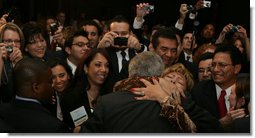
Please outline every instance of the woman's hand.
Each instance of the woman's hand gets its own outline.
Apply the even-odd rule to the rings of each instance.
[[[168,95],[161,87],[159,83],[156,79],[152,79],[154,84],[153,84],[150,82],[144,79],[139,80],[142,82],[143,82],[146,87],[144,88],[132,88],[131,91],[133,93],[140,96],[134,98],[137,100],[147,100],[158,101],[159,103],[163,102],[164,98],[168,96]]]

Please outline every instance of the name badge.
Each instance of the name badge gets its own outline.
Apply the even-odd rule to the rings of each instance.
[[[84,107],[85,106],[82,106],[70,112],[71,116],[75,126],[76,127],[80,125],[88,119],[88,116]]]

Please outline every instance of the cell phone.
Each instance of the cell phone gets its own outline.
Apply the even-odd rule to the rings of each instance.
[[[51,34],[54,35],[56,31],[57,31],[59,26],[58,25],[57,23],[52,23],[51,25],[50,23]]]
[[[114,45],[125,46],[127,46],[128,40],[128,38],[124,37],[118,37],[114,38]]]
[[[8,11],[8,16],[6,17],[6,21],[9,22],[10,22],[15,18],[16,14],[16,8],[11,8],[9,12]]]

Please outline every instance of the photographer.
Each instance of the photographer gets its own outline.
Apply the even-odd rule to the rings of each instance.
[[[114,66],[114,76],[116,76],[116,81],[123,79],[128,77],[128,66],[129,60],[133,58],[136,54],[138,52],[144,51],[143,50],[143,49],[137,38],[132,34],[129,23],[123,16],[117,16],[111,21],[110,26],[110,32],[106,33],[102,39],[99,43],[98,48],[106,48],[110,56],[110,58],[113,64],[117,64],[112,66]]]
[[[243,26],[239,25],[233,25],[231,22],[230,24],[226,25],[222,30],[217,40],[216,39],[216,44],[230,44],[234,45],[241,51],[242,55],[242,68],[240,72],[243,73],[250,73],[250,41],[245,28]]]
[[[145,38],[143,37],[144,29],[145,26],[144,23],[145,22],[144,17],[149,14],[153,12],[154,10],[154,5],[149,5],[149,3],[140,3],[136,5],[136,17],[134,18],[133,27],[133,31],[134,33],[142,44],[146,46],[145,48],[145,52],[147,48],[148,47],[150,42],[149,37]],[[144,34],[147,35],[152,35],[150,34]],[[147,31],[146,33],[148,33]]]
[[[57,22],[57,20],[53,17],[47,17],[46,22],[46,31],[47,33],[45,38],[47,43],[48,49],[51,50],[56,51],[61,50],[64,46],[65,38],[64,40],[64,35],[62,29],[63,31],[63,27],[58,25]]]
[[[0,94],[0,103],[6,102],[10,102],[14,96],[14,93],[12,79],[12,70],[16,63],[23,57],[20,49],[23,47],[24,43],[24,39],[23,34],[21,30],[18,26],[13,23],[6,23],[0,27],[0,74],[1,78],[0,89],[1,93]]]

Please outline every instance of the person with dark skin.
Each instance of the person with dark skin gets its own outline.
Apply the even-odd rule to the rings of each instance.
[[[50,101],[53,93],[52,82],[52,73],[50,67],[46,63],[39,59],[25,58],[19,61],[16,65],[14,69],[14,85],[16,94],[17,94],[13,103],[2,104],[0,108],[0,117],[10,126],[15,129],[15,132],[24,133],[54,133],[67,132],[69,131],[67,126],[51,114],[48,110],[43,107],[43,103],[44,104]]]

